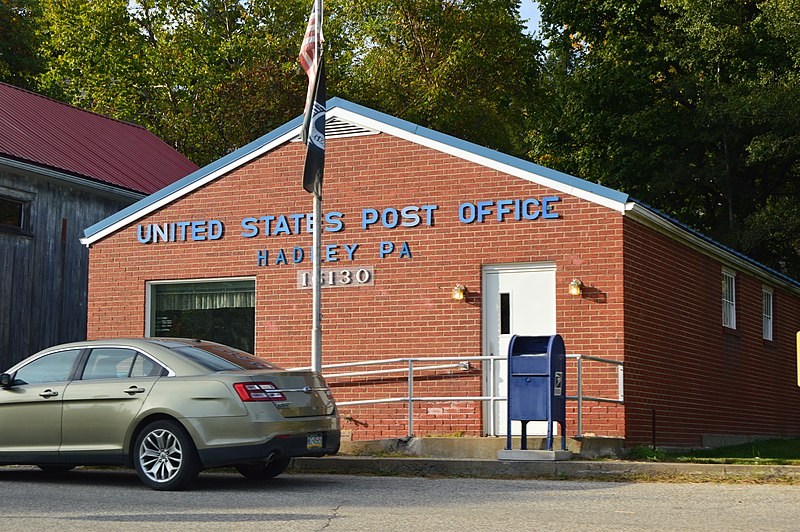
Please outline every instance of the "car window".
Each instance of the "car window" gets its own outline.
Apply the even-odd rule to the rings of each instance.
[[[167,371],[165,368],[148,358],[139,353],[134,361],[132,370],[131,371],[131,377],[153,377],[166,375]]]
[[[82,379],[87,380],[121,378],[127,378],[130,374],[133,363],[138,353],[134,350],[121,348],[98,348],[92,350],[87,360],[83,373]]]
[[[281,369],[276,366],[265,361],[265,360],[245,352],[229,347],[216,344],[205,344],[203,348],[192,346],[182,346],[173,349],[206,368],[212,371],[268,369]]]
[[[16,371],[14,384],[18,385],[47,383],[54,382],[65,382],[70,378],[81,353],[81,349],[75,349],[55,352],[36,359],[28,364]]]

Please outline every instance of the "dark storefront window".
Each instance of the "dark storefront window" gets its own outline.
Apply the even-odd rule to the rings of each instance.
[[[183,337],[209,340],[225,344],[252,353],[254,349],[255,298],[255,281],[251,280],[241,281],[214,281],[167,283],[151,284],[150,335],[157,337]]]

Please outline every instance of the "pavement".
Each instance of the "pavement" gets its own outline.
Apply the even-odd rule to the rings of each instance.
[[[300,473],[398,476],[534,479],[555,479],[629,481],[741,482],[778,483],[800,483],[800,466],[678,463],[672,462],[643,462],[620,459],[614,455],[620,453],[619,440],[600,442],[570,442],[568,448],[573,449],[572,459],[568,460],[505,460],[498,459],[498,448],[504,448],[505,439],[469,438],[416,438],[371,442],[344,442],[339,455],[320,458],[296,458],[288,471]]]

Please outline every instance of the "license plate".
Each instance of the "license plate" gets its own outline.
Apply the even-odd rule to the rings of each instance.
[[[307,434],[307,449],[321,449],[323,446],[323,434],[319,433]]]

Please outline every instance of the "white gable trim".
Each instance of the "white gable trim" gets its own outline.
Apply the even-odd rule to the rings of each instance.
[[[190,193],[262,155],[289,141],[296,135],[299,128],[295,128],[261,147],[237,159],[207,175],[180,188],[152,203],[121,219],[89,237],[81,238],[81,243],[88,247],[95,242],[110,235],[137,220],[165,206]]]
[[[616,201],[560,182],[504,163],[487,158],[475,153],[425,137],[345,109],[338,107],[327,113],[339,118],[363,127],[379,131],[453,156],[507,174],[598,204],[624,214],[626,207],[625,203]]]

